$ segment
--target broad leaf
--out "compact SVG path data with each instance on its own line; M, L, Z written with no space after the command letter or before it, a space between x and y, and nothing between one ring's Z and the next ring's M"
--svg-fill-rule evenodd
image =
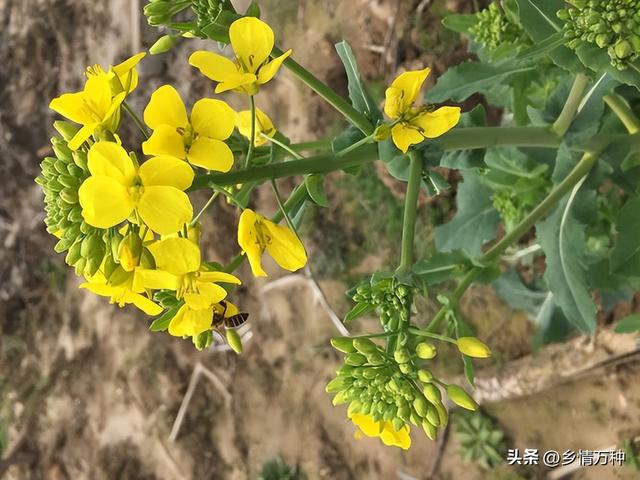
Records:
M551 216L537 226L537 235L546 257L546 268L544 279L550 291L554 292L554 299L569 321L579 330L585 332L593 332L596 324L595 314L596 308L588 289L586 260L588 253L584 228L574 217L570 210L575 196L573 193L569 199L562 202Z
M433 285L444 282L461 275L468 268L472 265L471 259L463 251L457 250L450 252L438 252L428 259L417 262L413 268L413 272L420 277L428 285Z
M619 212L616 219L616 226L618 233L616 243L611 255L610 262L611 272L629 277L640 277L640 196L636 196L629 199Z
M464 180L459 186L457 194L457 212L453 219L448 223L436 228L435 239L437 248L441 251L450 251L462 249L474 257L479 257L481 253L481 248L484 243L495 238L496 230L499 220L499 215L493 206L491 197L492 191L481 183L479 179L472 171L468 170L463 174Z
M313 174L305 177L305 185L309 196L313 202L322 207L327 208L329 205L324 189L323 182L324 184L324 176L317 174Z
M617 323L614 329L615 333L635 333L640 331L640 314L633 314L624 318Z
M468 33L470 28L474 26L478 22L476 14L455 14L453 15L449 15L442 19L442 23L446 28L455 32L462 33Z

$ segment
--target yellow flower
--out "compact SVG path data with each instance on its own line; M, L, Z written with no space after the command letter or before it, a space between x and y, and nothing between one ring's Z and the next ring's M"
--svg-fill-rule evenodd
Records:
M84 181L79 190L79 202L82 208L82 216L88 224L98 228L108 228L118 225L135 212L141 221L153 231L162 235L173 233L181 229L183 225L191 220L193 211L190 201L184 190L190 186L194 177L193 170L184 162L178 159L166 156L154 157L137 167L131 158L121 146L112 142L102 141L94 144L88 152L88 166L91 176Z
M236 62L218 54L205 51L196 51L189 57L189 63L200 70L203 75L218 83L215 92L220 93L231 90L251 95L255 95L259 90L261 84L265 84L273 78L286 58L290 56L291 50L272 60L268 61L274 45L274 34L271 28L264 22L254 17L244 17L232 22L229 31L230 41L236 57Z
M192 164L206 169L228 172L233 164L233 152L224 142L233 132L235 120L235 112L223 101L205 98L195 102L189 119L184 104L178 92L172 86L164 85L154 92L144 112L144 121L153 131L151 137L141 145L145 155L167 155L187 160Z
M383 443L388 446L396 446L406 450L411 446L410 430L406 424L398 431L395 430L391 422L385 421L375 422L370 416L357 413L353 413L348 416L354 424L359 427L361 432L368 437L379 437Z
M184 300L185 304L180 309L169 325L169 334L176 336L193 336L203 332L211 327L215 306L226 297L227 291L215 282L223 283L240 284L240 280L233 275L224 272L208 270L201 262L200 250L196 244L185 238L176 237L165 239L148 246L156 263L156 270L145 269L140 272L143 286L152 289L166 289L176 291L176 297Z
M160 314L164 309L141 293L146 292L140 282L140 278L136 270L126 275L124 281L116 285L110 284L100 271L93 276L87 279L88 281L80 285L80 288L86 289L98 295L110 298L110 303L117 304L122 307L126 304L132 304L147 314L153 316Z
M391 131L393 143L405 154L411 145L418 144L428 138L435 138L444 134L458 123L460 116L460 108L447 106L439 108L433 111L428 107L413 107L423 84L430 72L429 68L417 71L409 71L401 74L395 79L385 93L385 103L384 110L387 116L396 122Z
M83 126L69 142L69 149L76 150L101 126L105 126L113 130L118 122L118 115L119 109L127 94L133 90L137 84L138 79L135 67L140 60L145 54L141 53L110 69L108 73L98 66L87 68L87 80L81 92L63 94L50 102L49 108L78 124Z
M301 268L306 264L307 256L303 245L295 233L288 228L276 224L249 209L245 209L240 216L238 232L238 242L243 251L247 256L254 276L267 276L262 267L261 262L262 253L266 250L269 255L283 268L290 271L295 271Z
M275 136L276 130L270 118L260 109L256 109L255 136L254 146L261 146L268 142L261 134L271 137ZM239 112L236 115L236 125L241 135L249 139L251 138L251 110Z

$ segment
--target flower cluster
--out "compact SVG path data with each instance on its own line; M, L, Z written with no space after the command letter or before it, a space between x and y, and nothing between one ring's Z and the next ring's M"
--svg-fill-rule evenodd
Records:
M217 265L203 260L200 245L200 214L195 215L188 193L197 172L228 172L234 165L234 154L226 142L236 128L256 145L261 145L275 134L275 128L266 113L255 109L238 113L222 100L206 98L196 101L189 114L177 90L168 84L153 92L142 117L151 134L126 104L126 98L138 85L137 65L144 56L143 52L107 70L95 65L86 70L87 79L82 92L64 94L51 101L50 108L73 122L57 121L54 125L61 136L52 138L53 157L43 159L41 175L35 180L42 186L45 196L47 230L59 238L55 251L67 252L66 261L86 280L79 286L122 306L131 303L152 317L164 313L152 326L153 330L167 330L171 335L192 339L197 348L205 348L211 341L214 330L225 337L233 349L239 352L242 344L234 329L247 319L227 298L228 294L241 280ZM251 95L257 94L260 86L272 79L290 51L272 61L268 60L274 45L274 35L269 26L257 18L247 17L235 21L230 28L231 43L237 56L235 63L219 55L202 51L193 53L190 62L219 83L217 91L231 90ZM307 259L304 247L294 231L269 220L249 208L244 208L239 220L238 243L256 276L266 275L261 262L265 250L284 268L293 271L303 268ZM124 110L133 117L147 138L136 151L125 148L118 133ZM181 3L154 2L174 11Z
M576 48L583 42L594 44L607 51L612 65L620 70L626 70L629 65L640 58L640 2L636 0L610 0L606 1L594 0L582 0L572 2L573 7L558 11L558 15L565 23L563 32L569 47Z
M518 47L530 45L530 41L524 30L517 21L515 21L505 12L503 7L496 2L493 2L485 9L476 14L476 22L469 30L469 32L479 44L492 52L496 51L500 47L505 48L505 46Z

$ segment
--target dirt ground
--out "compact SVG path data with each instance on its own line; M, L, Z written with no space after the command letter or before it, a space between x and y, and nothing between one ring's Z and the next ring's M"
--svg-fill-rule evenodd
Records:
M515 470L486 471L461 462L453 433L442 447L415 431L410 452L386 448L374 439L355 440L343 408L334 408L323 388L340 361L327 342L337 332L304 276L286 277L271 264L267 280L254 281L245 265L240 273L245 282L235 299L251 316L252 337L242 356L217 351L196 352L190 343L148 331L148 318L130 308L119 309L77 288L79 281L52 250L56 240L44 232L41 192L34 182L40 159L47 154L53 114L46 106L58 93L79 89L86 64L110 65L152 44L157 33L146 25L134 0L0 0L0 272L0 478L23 480L141 479L148 480L255 479L264 462L279 455L290 464L299 464L311 479L488 479L545 478L543 469ZM464 45L439 29L439 14L448 10L471 10L473 2L453 1L339 0L261 1L266 18L274 24L284 46L293 47L297 59L344 94L347 85L332 44L344 38L352 44L367 78L380 82L392 78L399 69L431 64L436 73L464 58ZM638 364L625 363L532 396L486 405L486 412L500 423L511 447L564 450L605 448L637 435L640 428L640 389L637 382ZM337 121L330 109L285 71L257 102L294 141L313 139L336 129ZM482 332L494 335L494 349L504 362L530 354L531 326L522 314L511 312L490 292L474 290L466 300L466 309ZM187 99L211 94L211 85L186 64L187 54L205 44L187 41L166 56L145 59L141 67L141 83L131 103L142 110L152 91L164 82L174 84ZM209 260L228 261L235 253L235 212L220 202L204 220L205 246ZM220 385L201 377L174 443L168 437L197 362L214 373ZM332 308L342 315L348 308L343 281L324 279L319 282ZM583 469L573 479L639 478L628 468ZM364 275L385 260L369 255L354 270ZM270 196L261 193L255 201L267 212L276 208ZM506 328L494 329L505 317L512 319ZM122 136L131 141L137 138L132 128ZM434 477L430 477L436 458L442 459ZM363 321L353 329L365 330L371 321Z

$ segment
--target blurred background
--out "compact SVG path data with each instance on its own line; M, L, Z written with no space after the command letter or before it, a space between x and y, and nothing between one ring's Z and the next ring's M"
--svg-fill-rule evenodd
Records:
M341 362L327 340L338 333L331 317L341 317L351 308L343 292L378 269L393 268L399 256L403 187L379 165L368 166L355 175L333 174L326 180L330 209L307 208L301 231L310 252L310 269L291 276L270 265L267 279L253 280L246 265L239 272L245 283L232 299L250 314L252 334L241 357L219 348L197 353L190 342L147 330L151 320L132 308L119 309L77 287L80 281L53 250L56 240L45 232L42 193L34 182L41 158L49 154L54 116L47 106L52 97L82 88L85 66L97 63L107 67L151 46L159 34L142 17L143 0L0 0L0 371L0 478L61 480L98 479L447 479L640 478L631 466L548 469L541 465L507 466L508 448L566 451L618 448L638 435L640 399L636 338L612 333L606 325L632 311L636 301L621 302L608 316L601 315L599 333L591 338L555 335L565 343L545 344L527 313L510 309L499 297L512 283L473 287L463 300L463 312L496 355L478 367L478 393L483 411L473 418L456 412L446 433L433 443L415 428L410 452L385 447L376 439L354 439L355 427L347 420L345 407L334 408L323 388ZM487 2L455 0L260 0L264 18L274 27L280 46L293 48L296 59L345 96L347 78L332 45L344 38L352 45L374 97L382 100L385 85L402 70L432 66L433 77L467 58L465 40L441 27L441 18L452 12L471 13ZM257 98L257 104L293 142L338 134L345 126L329 107L284 70ZM196 40L182 43L167 55L145 58L139 68L141 82L130 102L141 113L153 90L166 82L176 86L188 104L213 92L213 85L186 63L191 51L212 46ZM203 245L209 260L226 262L236 254L236 212L220 200L204 219ZM422 198L418 223L417 252L423 258L432 251L432 227L449 219L456 209L453 192L434 199ZM268 215L278 208L269 189L257 191L253 206ZM460 362L444 353L437 367L448 378L461 378ZM121 138L131 147L142 141L132 125L125 123ZM366 319L348 327L355 333L374 328L376 319ZM419 319L427 319L436 306L421 304ZM291 190L297 179L281 181L283 194ZM247 109L236 96L227 98L236 109ZM452 183L458 181L455 172L444 172ZM179 411L189 387L188 406ZM237 10L245 9L247 1L236 1ZM465 109L484 100L473 97ZM496 123L502 112L490 110ZM196 206L207 198L194 195Z

